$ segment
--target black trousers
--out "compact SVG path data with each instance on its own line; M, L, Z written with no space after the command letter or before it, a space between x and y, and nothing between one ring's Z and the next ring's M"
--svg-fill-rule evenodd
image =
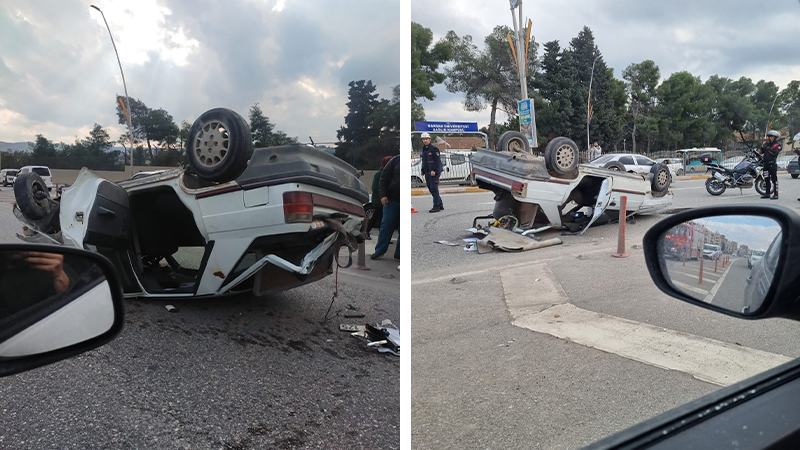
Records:
M768 196L771 192L771 183L774 183L774 195L778 195L777 163L777 160L764 160L765 181L766 193Z

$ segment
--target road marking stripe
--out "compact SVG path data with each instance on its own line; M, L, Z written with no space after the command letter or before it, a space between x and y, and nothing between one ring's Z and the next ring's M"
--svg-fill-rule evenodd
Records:
M730 266L727 266L728 268L724 270L722 276L718 279L716 283L704 300L707 303L712 303L713 298L715 297L726 276L729 272Z
M721 386L727 386L789 361L793 358L767 352L621 318L584 310L572 305L555 277L545 263L525 266L514 270L504 269L501 273L505 299L511 316L513 325L549 335L657 367L686 373L700 380Z
M690 278L691 279L695 279L699 280L699 272L690 273L679 271L671 271L670 269L669 273L670 275L679 274ZM713 278L717 278L721 275L712 273L708 273L704 271L703 276L704 280Z
M701 288L684 283L676 280L672 280L672 283L677 287L706 296L709 292L709 290L705 290Z

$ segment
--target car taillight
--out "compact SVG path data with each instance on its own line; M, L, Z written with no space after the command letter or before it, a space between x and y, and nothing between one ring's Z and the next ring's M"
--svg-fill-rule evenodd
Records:
M522 183L516 181L512 181L511 186L511 188L512 192L516 192L517 193L522 194L523 188L524 187Z
M283 204L285 219L285 223L308 223L312 222L313 209L314 209L312 194L303 192L285 192L283 195Z

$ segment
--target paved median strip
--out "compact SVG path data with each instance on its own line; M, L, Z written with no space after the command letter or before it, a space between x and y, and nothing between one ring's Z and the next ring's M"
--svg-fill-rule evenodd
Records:
M582 309L572 305L560 284L545 263L501 271L501 277L506 303L515 326L546 334L657 367L686 373L697 379L721 386L728 386L791 360L792 358L707 338Z

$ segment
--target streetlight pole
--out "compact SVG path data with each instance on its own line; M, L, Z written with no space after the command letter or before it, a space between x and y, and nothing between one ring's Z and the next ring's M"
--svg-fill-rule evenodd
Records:
M590 150L590 120L592 107L591 106L591 93L593 78L593 73L597 57L594 59L590 76L589 92L587 100L587 124L586 128L587 136L587 151Z
M130 141L130 157L131 177L133 174L133 147L134 139L132 131L130 102L129 99L124 74L119 56L110 29L103 12L96 5L90 5L90 7L95 9L100 12L108 31L118 62L122 78L126 101L126 105L124 113L126 118Z

